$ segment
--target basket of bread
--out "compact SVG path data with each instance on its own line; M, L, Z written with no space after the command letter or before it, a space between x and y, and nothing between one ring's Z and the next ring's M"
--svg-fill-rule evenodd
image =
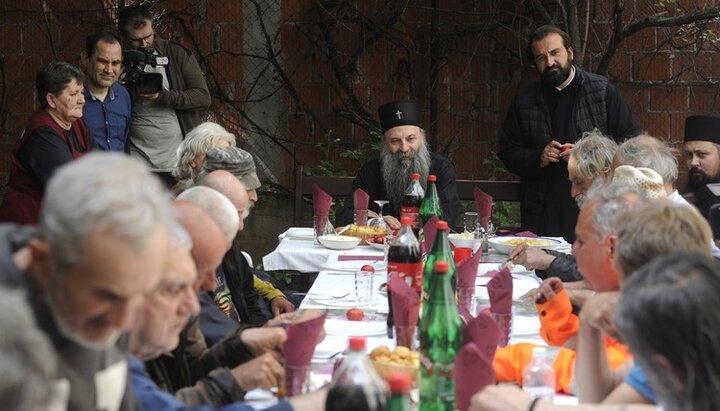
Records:
M351 226L345 226L337 227L335 231L340 234L346 236L351 236L356 237L361 239L363 244L372 242L378 238L383 238L390 233L382 228L367 226L362 226L354 224L349 225Z
M369 355L374 366L378 373L386 380L391 374L402 373L410 376L412 383L416 384L418 378L419 368L419 352L411 350L403 346L397 346L394 350L390 350L387 346L383 345L377 347L371 351Z

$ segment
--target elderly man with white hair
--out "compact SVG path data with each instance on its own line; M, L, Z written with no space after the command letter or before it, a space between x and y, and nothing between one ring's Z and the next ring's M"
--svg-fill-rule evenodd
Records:
M26 248L17 251L15 263L26 273L28 295L39 326L51 340L58 360L56 392L69 410L136 410L137 406L128 385L128 368L125 356L126 340L119 337L133 325L138 307L142 304L145 296L158 286L168 254L167 238L173 219L168 198L158 180L140 163L121 154L93 153L60 168L49 182L43 201L38 235L27 240ZM0 276L9 275L4 269Z
M352 192L348 193L344 205L336 214L337 225L344 225L352 223L354 219L354 209L353 194L356 189L360 188L370 196L368 206L372 206L375 200L387 200L388 203L382 214L389 227L395 229L400 227L401 202L411 182L411 173L420 173L420 184L424 187L429 174L437 177L436 185L445 220L454 225L459 200L457 192L455 170L451 161L441 155L429 152L425 131L421 128L420 114L417 102L412 100L396 101L384 104L377 109L382 130L382 148L379 158L370 160L362 166L352 184Z
M207 152L214 148L231 147L236 147L236 136L217 123L209 122L203 122L188 132L184 139L180 144L177 150L177 162L172 172L172 176L179 182L174 189L177 194L191 186L194 180L202 168Z

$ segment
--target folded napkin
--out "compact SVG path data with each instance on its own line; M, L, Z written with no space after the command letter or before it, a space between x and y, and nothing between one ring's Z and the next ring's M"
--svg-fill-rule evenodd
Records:
M391 294L393 320L396 327L410 327L406 330L408 335L396 335L396 340L398 344L408 347L412 347L412 340L414 331L413 327L417 326L420 304L420 297L416 291L397 275L393 275L390 279L388 286L388 290Z
M482 312L468 323L464 330L464 342L455 359L455 375L456 405L459 410L463 411L469 409L471 397L486 386L496 382L496 377L493 362L498 343L500 332L495 322L488 313Z
M332 202L332 197L325 192L318 186L315 184L313 184L312 189L313 207L314 217L325 217L329 216L331 206ZM322 220L316 224L315 230L319 233L323 233L325 229L326 220Z
M538 235L530 231L522 231L517 233L514 235L521 237L536 238L537 236Z
M474 189L474 193L475 205L477 213L480 218L483 229L487 230L489 221L492 214L493 197L482 191L479 187L475 186Z
M457 265L457 287L475 287L475 282L477 275L478 268L481 258L482 252L477 252L469 258L464 260Z
M501 314L511 314L513 286L511 272L506 266L500 271L495 273L494 275L487 285L491 308L490 309L492 313Z
M439 220L437 216L432 216L426 223L423 227L423 241L421 245L421 250L423 254L428 253L432 248L434 240L436 236L437 232L436 224Z
M316 347L324 334L324 325L327 314L326 310L317 315L309 310L300 314L300 316L313 316L310 319L292 324L286 329L287 338L283 345L283 355L285 362L285 392L291 396L301 393L307 374L307 367L310 363Z
M324 325L327 314L327 310L308 320L291 324L286 330L287 338L283 345L283 356L286 364L294 366L301 366L310 364L316 345L318 344L321 336L324 331Z
M359 225L367 225L367 214L369 203L369 195L365 191L359 188L353 192L354 210L357 211L366 211L363 214L363 220L358 221L354 222Z

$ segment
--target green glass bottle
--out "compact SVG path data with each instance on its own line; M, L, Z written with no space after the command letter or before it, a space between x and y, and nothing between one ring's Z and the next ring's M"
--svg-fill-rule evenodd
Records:
M449 269L449 264L444 261L439 261L434 264L435 270L430 282L430 291L428 300L423 303L427 309L420 322L420 377L419 390L420 396L419 411L454 411L456 407L455 396L454 361L461 344L462 336L462 324L447 274Z
M437 216L441 220L445 217L437 191L436 184L436 175L429 175L427 179L427 188L423 199L420 206L419 215L422 228L433 216Z
M389 375L387 380L390 390L390 394L388 398L388 402L387 411L410 411L411 409L409 394L411 386L411 381L410 376L406 374L397 373Z
M456 286L457 274L452 251L448 237L449 229L447 222L441 220L436 223L437 232L431 250L427 253L425 264L423 271L422 283L422 295L424 304L429 296L431 279L434 275L434 266L437 261L446 261L449 265L449 269L447 275L454 295ZM423 304L422 315L425 315L426 309L426 305Z

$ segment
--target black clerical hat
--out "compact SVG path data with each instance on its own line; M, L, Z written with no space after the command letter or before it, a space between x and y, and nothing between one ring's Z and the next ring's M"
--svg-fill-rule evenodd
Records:
M684 141L706 141L718 144L720 144L720 117L701 115L697 115L688 117L685 122L685 134Z
M417 102L413 100L406 101L398 101L387 103L379 107L378 112L379 117L383 133L394 127L406 125L420 126L420 119L418 109Z

